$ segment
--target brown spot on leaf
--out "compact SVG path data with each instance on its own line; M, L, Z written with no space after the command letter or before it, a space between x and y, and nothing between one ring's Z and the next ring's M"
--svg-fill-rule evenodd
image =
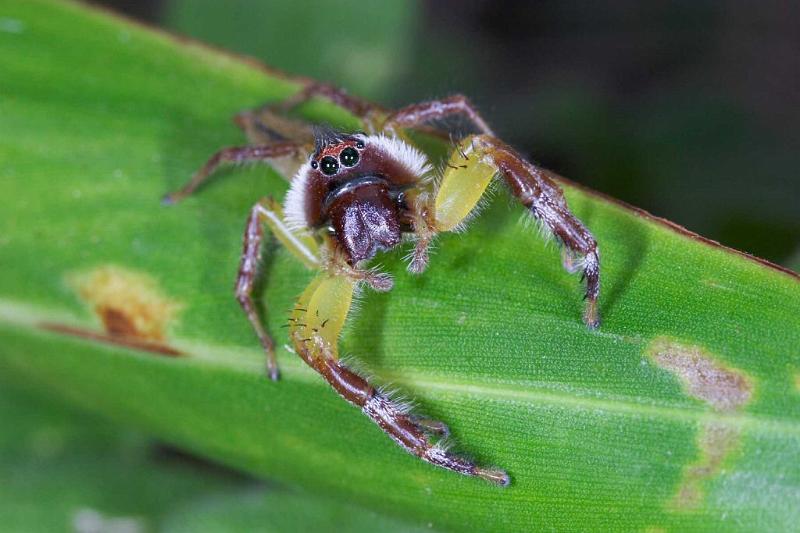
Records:
M675 374L682 382L688 394L709 404L717 412L732 412L742 407L751 399L753 391L752 381L740 370L727 367L721 363L711 354L701 347L683 344L664 337L653 340L648 350L650 357L661 367ZM697 442L699 457L685 468L680 485L669 506L672 510L686 512L698 509L703 504L705 483L720 473L725 461L738 446L741 438L740 429L723 420L712 420L704 424L700 429Z
M704 497L703 485L706 480L714 477L721 471L725 460L738 446L741 436L739 428L720 422L710 422L703 426L698 437L698 445L701 457L685 469L681 484L671 503L674 510L687 511L698 509L701 505Z
M111 335L115 336L134 337L140 336L137 331L135 326L131 320L122 312L117 309L101 307L97 309L107 332Z
M179 351L167 345L166 338L169 325L180 309L181 305L164 295L155 280L148 275L113 265L105 265L87 272L69 276L68 283L94 312L103 326L103 332L97 332L60 324L46 323L41 326L48 330L98 341L107 342L166 355L180 355Z
M155 353L167 356L179 356L184 353L163 343L142 340L132 337L125 337L112 335L105 333L92 331L60 324L46 322L39 325L43 329L54 332L79 337L85 339L122 346Z
M84 301L92 307L104 326L106 333L113 336L131 337L151 341L164 341L168 324L175 316L181 305L163 295L156 282L149 275L112 265L106 265L85 273L71 277L69 281Z
M706 351L700 347L682 344L666 338L658 338L650 345L649 354L659 366L676 374L681 380L690 395L706 402L715 409L721 411L732 411L747 403L751 397L753 386L745 374L740 371L728 368L718 362Z

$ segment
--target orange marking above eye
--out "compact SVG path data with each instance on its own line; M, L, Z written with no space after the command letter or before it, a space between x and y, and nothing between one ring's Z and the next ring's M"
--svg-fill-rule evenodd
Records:
M317 161L321 160L324 157L329 155L334 157L338 160L342 151L346 148L351 147L356 147L357 141L353 140L346 140L339 143L325 147L319 154L317 158Z

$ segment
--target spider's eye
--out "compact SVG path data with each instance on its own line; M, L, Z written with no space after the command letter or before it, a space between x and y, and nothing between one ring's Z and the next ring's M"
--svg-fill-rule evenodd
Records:
M360 140L357 140L356 143L356 148L361 149L365 148L365 144L364 141Z
M359 157L357 150L351 147L343 149L340 155L340 160L342 164L347 167L351 167L358 163Z
M336 159L332 156L326 156L320 161L321 170L324 174L329 176L335 174L338 170L339 165Z
M317 169L319 165L317 161L313 160L312 160L310 164L311 168L316 169Z

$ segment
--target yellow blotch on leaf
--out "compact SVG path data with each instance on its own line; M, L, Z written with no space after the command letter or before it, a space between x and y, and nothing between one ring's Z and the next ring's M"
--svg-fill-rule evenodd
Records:
M155 280L147 274L114 265L104 265L88 271L69 276L67 281L77 292L82 300L92 307L109 335L158 342L163 341L169 324L174 318L182 306L165 296Z

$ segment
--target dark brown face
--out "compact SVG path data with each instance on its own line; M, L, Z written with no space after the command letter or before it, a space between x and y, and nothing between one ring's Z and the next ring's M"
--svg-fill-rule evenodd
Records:
M400 163L382 148L374 144L371 137L359 135L338 135L332 139L318 140L317 149L311 158L304 196L304 211L310 226L315 227L324 226L330 218L331 194L348 183L369 176L381 178L385 181L390 191L394 194L414 184L419 177L412 174Z
M311 160L305 196L305 208L308 219L315 225L323 225L328 217L326 200L332 192L360 173L365 145L363 140L352 137L345 137L331 143L319 145Z
M328 196L326 204L330 219L338 241L345 252L351 265L372 258L378 251L391 249L400 243L401 233L397 203L392 197L390 189L386 181L378 177L366 176L349 182L337 189Z

